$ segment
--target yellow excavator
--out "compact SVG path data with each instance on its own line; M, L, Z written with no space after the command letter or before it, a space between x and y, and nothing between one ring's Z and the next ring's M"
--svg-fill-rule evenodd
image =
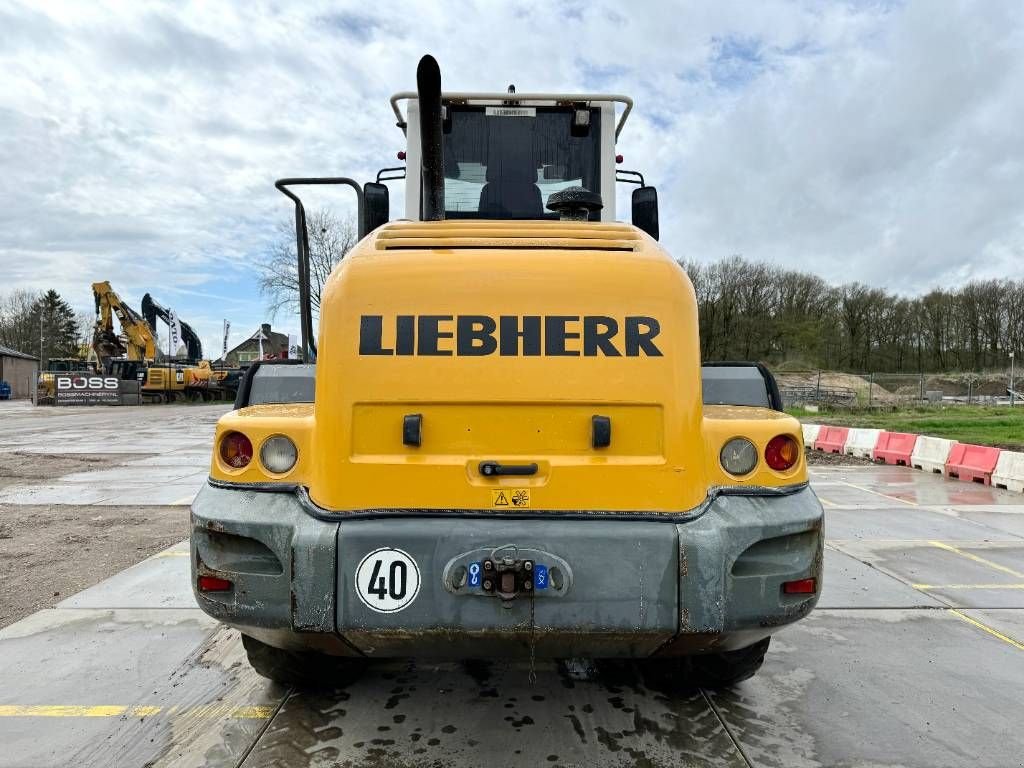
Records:
M177 364L167 359L160 361L156 342L155 315L152 322L124 302L107 281L92 283L97 318L93 336L93 349L99 369L106 374L140 382L143 397L149 401L166 402L182 397L208 400L217 397L233 398L239 377L238 372L214 370L208 360L201 360L193 364ZM148 293L144 300L144 311L151 305L157 306ZM122 332L115 333L113 321L116 315ZM188 328L197 346L199 339Z
M114 375L121 379L139 380L144 398L161 402L174 400L177 396L185 394L188 380L185 369L171 364L157 365L157 351L155 335L149 324L141 315L122 300L107 281L92 283L97 318L93 335L93 349L99 369L109 375ZM115 333L113 321L116 315L122 332Z

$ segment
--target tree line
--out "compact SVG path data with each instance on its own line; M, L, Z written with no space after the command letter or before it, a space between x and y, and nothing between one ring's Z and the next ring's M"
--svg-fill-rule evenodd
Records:
M712 264L682 263L694 285L698 305L702 359L709 360L761 360L769 365L863 372L903 372L976 371L1006 368L1009 350L1024 351L1024 280L1003 279L968 282L954 289L935 289L919 297L904 297L854 282L833 286L816 275L732 257ZM47 359L80 356L90 343L91 317L86 313L77 314L53 289L40 294L21 290L0 296L0 345ZM351 223L323 216L315 220L311 235L315 303L331 269L355 241ZM261 267L260 287L275 308L286 308L298 298L293 271L294 247L282 234L279 245Z
M53 289L41 293L19 290L0 296L0 345L34 356L40 356L42 366L50 359L82 356L91 336L91 324L87 313L76 314L72 307Z
M971 281L952 289L935 289L919 297L905 297L855 282L835 286L812 274L731 257L712 264L682 263L695 287L699 312L702 359L709 360L761 360L771 365L865 372L902 372L975 371L1007 367L1009 351L1024 349L1024 281L1007 279Z

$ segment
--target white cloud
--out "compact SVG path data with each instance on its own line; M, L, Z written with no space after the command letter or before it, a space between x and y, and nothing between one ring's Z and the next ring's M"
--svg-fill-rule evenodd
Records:
M105 278L137 301L147 289L194 324L212 349L219 349L220 317L227 312L240 332L261 321L263 302L252 292L251 265L289 209L271 182L284 175L345 174L367 180L403 146L386 98L413 86L416 61L426 51L438 57L448 89L603 89L632 93L638 102L619 148L660 189L664 242L674 255L709 260L736 253L820 272L832 280L856 279L907 292L975 276L1024 276L1024 213L1019 199L1024 183L1024 101L1018 93L1024 70L1021 7L1013 2L875 4L762 2L611 4L596 2L418 4L372 9L365 4L22 4L0 7L0 169L0 263L5 287L55 287L81 307L90 306L88 283Z

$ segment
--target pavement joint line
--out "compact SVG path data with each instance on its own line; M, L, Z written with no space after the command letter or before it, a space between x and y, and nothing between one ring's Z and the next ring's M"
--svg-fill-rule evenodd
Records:
M170 716L183 716L197 718L217 718L269 720L275 711L274 707L259 705L209 704L182 709L176 706L166 707L147 705L23 705L9 704L0 706L0 717L19 717L98 718L127 716L134 717L149 717L163 713Z
M271 725L284 706L292 697L296 689L290 687L286 693L274 707L269 708L273 710L254 736L244 751L235 765L235 768L241 768Z
M754 768L754 765L745 752L741 744L732 731L725 719L712 699L702 687L700 693L705 702L719 721L729 739L732 742L740 757L748 768Z
M956 554L999 571L1013 576L1019 578L1024 578L1024 573L1015 570L984 558L962 550L954 546L935 540L930 540L928 543L933 546Z
M920 507L921 505L916 502L908 501L895 496L893 496L859 485L845 481L840 481L845 485L887 499L915 507Z
M943 590L952 589L956 590L973 589L1024 589L1024 583L1020 584L952 584L948 585L914 584L910 585L915 589L922 590Z
M949 611L956 616L966 622L1018 649L1024 651L1024 644L1009 636L1002 633L990 626L969 616L954 608L950 608Z

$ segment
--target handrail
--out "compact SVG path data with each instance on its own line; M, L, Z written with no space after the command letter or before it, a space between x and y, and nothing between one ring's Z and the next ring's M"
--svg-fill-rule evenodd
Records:
M498 103L539 101L566 102L591 102L602 101L623 104L624 108L616 126L615 137L618 138L631 111L634 103L631 97L619 94L573 94L551 93L501 93L479 92L442 92L442 102L465 101L493 101ZM414 91L402 91L391 96L390 102L402 132L406 132L406 119L398 105L399 101L415 99L418 94Z

